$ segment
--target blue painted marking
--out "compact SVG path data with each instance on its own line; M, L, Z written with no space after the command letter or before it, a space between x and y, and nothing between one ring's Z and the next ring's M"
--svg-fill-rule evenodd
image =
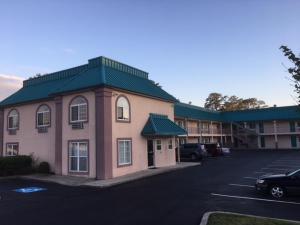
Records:
M43 191L47 190L46 188L36 187L25 187L27 188L23 188L12 190L19 193L30 193Z

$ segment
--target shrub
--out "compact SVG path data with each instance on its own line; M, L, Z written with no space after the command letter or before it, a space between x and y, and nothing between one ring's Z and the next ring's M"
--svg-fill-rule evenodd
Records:
M18 156L0 157L0 176L18 175L22 175L31 173L33 170L33 161L31 156L20 155Z
M37 170L38 174L39 173L49 174L50 172L50 166L48 162L41 162L38 167Z

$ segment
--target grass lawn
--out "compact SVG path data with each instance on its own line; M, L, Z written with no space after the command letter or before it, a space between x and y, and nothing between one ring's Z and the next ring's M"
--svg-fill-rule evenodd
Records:
M218 213L214 213L209 216L209 217L207 225L299 225L299 223L294 223L282 221L278 220L249 217L248 216L234 215Z

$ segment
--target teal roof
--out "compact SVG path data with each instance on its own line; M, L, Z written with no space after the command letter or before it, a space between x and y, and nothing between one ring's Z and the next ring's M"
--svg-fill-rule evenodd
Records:
M179 117L184 118L199 120L218 121L222 121L221 115L220 112L210 110L200 107L188 104L182 103L176 103L175 105L174 114L175 112L175 117Z
M200 107L182 103L175 103L175 117L192 119L199 120L205 120L227 122L245 122L250 121L283 120L300 120L300 107L298 106L271 107L267 108L256 109L244 110L225 112L221 112L209 110Z
M169 119L168 118L168 117L164 115L154 114L150 114L149 118L142 131L142 135L145 136L172 136L185 135L186 131L182 128Z
M222 112L222 117L224 121L236 121L234 122L245 121L243 122L251 121L282 120L300 120L300 107L298 106L286 106L282 107L273 107L257 109L245 110L236 111L228 112Z
M116 61L103 57L97 57L99 58L90 59L88 64L73 68L45 75L27 80L23 82L23 87L18 91L1 102L0 106L5 106L23 103L38 100L50 98L58 94L80 90L95 87L99 87L103 86L120 89L168 101L174 102L178 101L174 97L159 87L152 81L148 79L148 73Z

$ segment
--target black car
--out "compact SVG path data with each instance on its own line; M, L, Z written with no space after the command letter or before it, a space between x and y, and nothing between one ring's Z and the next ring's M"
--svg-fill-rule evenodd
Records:
M203 144L195 143L188 143L180 146L180 157L183 158L189 158L193 160L194 161L203 159L207 154L205 147Z
M267 192L271 194L274 198L281 198L287 194L288 193L292 193L296 192L300 193L300 169L292 172L288 172L284 174L268 175L264 175L260 177L260 178L256 180L256 185L255 185L257 190Z

